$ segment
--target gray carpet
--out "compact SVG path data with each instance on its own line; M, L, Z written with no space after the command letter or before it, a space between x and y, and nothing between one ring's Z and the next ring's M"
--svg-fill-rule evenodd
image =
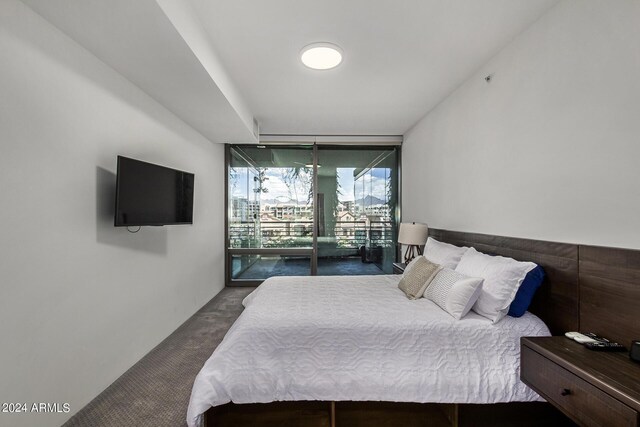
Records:
M227 331L242 311L241 300L255 288L224 288L219 294L167 338L68 421L64 426L134 426L138 427L185 426L186 413L192 385L196 375L222 339Z

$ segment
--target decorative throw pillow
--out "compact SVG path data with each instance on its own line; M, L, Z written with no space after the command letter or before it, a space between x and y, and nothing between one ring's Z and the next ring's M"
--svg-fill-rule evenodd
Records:
M406 265L404 270L403 271L403 275L405 275L409 273L414 265L415 265L415 261L420 257L416 257L407 264Z
M495 323L502 319L507 313L514 298L527 273L537 266L531 262L520 262L513 259L500 256L492 256L478 252L473 248L469 248L462 258L455 270L460 273L474 277L482 277L484 280L479 298L472 308L477 313L490 319Z
M438 241L429 236L425 244L424 255L427 259L444 267L452 269L455 269L462 257L468 249L467 247L461 247Z
M542 285L545 275L544 269L540 266L536 266L533 270L529 271L525 277L520 287L517 292L515 297L509 308L508 315L512 317L521 317L527 311L538 288Z
M415 299L420 298L435 275L437 274L441 267L423 257L417 257L408 265L398 285L399 288L406 294L409 299Z
M482 289L483 278L470 277L448 268L443 268L437 274L431 282L424 293L424 297L434 302L444 310L458 320L465 316L470 310L477 300Z

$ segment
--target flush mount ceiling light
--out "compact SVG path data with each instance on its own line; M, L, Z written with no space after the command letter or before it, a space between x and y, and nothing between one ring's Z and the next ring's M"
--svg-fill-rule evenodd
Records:
M300 58L303 64L309 68L317 70L326 70L334 68L342 62L342 49L338 46L334 44L325 42L313 43L306 46L300 51Z

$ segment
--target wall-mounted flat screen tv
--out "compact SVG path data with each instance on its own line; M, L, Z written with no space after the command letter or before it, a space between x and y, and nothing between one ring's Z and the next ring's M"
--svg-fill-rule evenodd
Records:
M194 174L157 165L121 156L117 157L117 171L115 217L115 226L156 226L176 224L193 224L193 208Z

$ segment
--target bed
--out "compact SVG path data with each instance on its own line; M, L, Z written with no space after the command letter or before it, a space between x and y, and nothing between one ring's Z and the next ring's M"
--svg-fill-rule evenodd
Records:
M528 312L519 319L508 317L495 324L472 312L458 322L426 298L410 301L397 287L400 276L316 277L285 277L269 279L244 300L245 310L198 375L194 384L187 419L189 426L201 425L204 413L210 408L228 404L287 401L323 401L426 402L492 404L503 402L536 402L541 398L519 380L519 337L549 335L551 331L545 321L553 327L570 322L571 310L559 317L545 310L566 303L572 306L573 297L562 284L572 286L572 270L577 261L569 245L469 234L432 230L439 239L461 245L472 245L483 251L536 262L544 266L550 278L540 292L544 300L538 316ZM550 281L559 283L551 290Z
M519 337L550 335L548 328L537 316L527 313L521 318L508 317L495 324L472 312L460 320L456 320L432 302L424 298L409 300L397 286L400 275L379 276L307 277L280 277L268 279L243 301L244 311L196 378L188 414L190 427L200 425L201 416L208 408L230 402L245 403L284 401L378 401L488 403L541 400L536 394L519 380Z

